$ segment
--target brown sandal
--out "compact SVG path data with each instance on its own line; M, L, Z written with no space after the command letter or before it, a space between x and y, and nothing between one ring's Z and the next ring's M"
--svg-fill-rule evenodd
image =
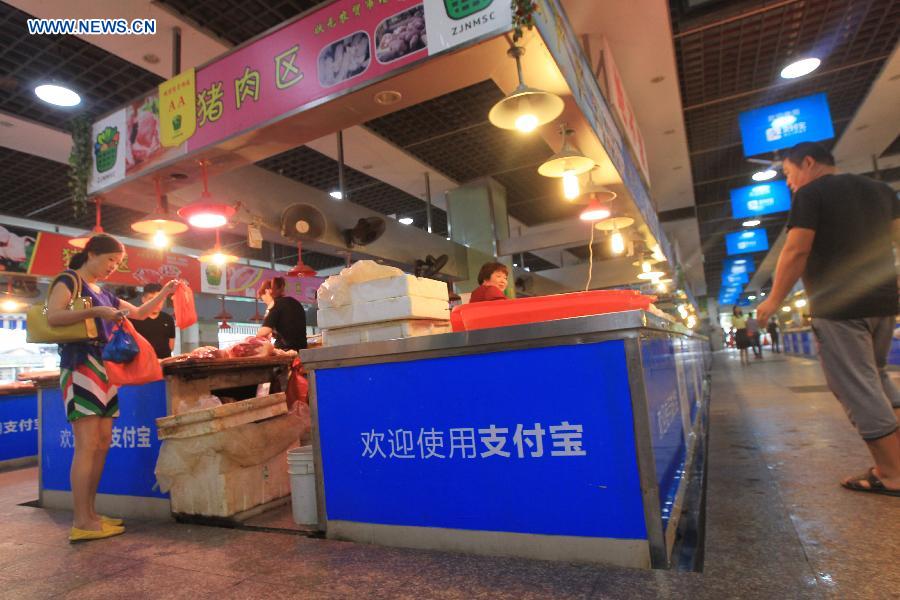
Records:
M886 488L881 480L874 474L874 468L870 468L866 473L850 478L850 480L840 483L844 488L856 491L876 493L882 494L890 496L900 497L900 490L893 490ZM870 485L867 487L861 484L864 481Z

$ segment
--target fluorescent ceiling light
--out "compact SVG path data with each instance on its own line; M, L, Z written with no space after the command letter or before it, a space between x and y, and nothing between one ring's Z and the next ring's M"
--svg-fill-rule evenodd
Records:
M753 219L745 221L742 224L743 227L754 227L760 224L760 220L756 219Z
M43 84L37 86L34 91L38 98L50 104L63 107L71 107L80 104L81 100L80 96L72 90L62 86L51 84Z
M406 225L411 225L414 221L414 219L410 217L403 217L398 220L401 224Z
M821 62L819 58L811 57L796 61L784 67L780 74L783 79L795 79L806 75L814 71L820 66Z
M341 191L337 190L336 190L329 192L330 196L335 199L342 200L343 197Z
M752 175L752 179L757 182L769 180L773 178L777 175L777 171L770 169L765 169L767 170L757 172Z

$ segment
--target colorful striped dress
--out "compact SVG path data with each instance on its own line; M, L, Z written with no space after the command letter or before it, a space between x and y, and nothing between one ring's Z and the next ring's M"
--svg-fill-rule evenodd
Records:
M96 319L98 338L82 342L64 343L59 345L60 359L60 383L66 410L67 418L70 422L86 416L119 417L117 386L109 384L102 357L102 351L112 331L114 323L103 319ZM95 292L86 282L82 281L82 297L90 299L93 306L106 306L119 309L120 301L111 291L105 289ZM74 291L74 281L69 277L63 277L53 281L52 286L58 281L66 286L70 291ZM74 271L68 269L67 273L78 276Z

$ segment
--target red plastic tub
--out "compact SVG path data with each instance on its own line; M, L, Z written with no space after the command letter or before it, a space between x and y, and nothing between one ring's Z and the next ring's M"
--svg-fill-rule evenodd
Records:
M599 290L538 297L482 302L462 305L454 308L451 314L451 324L454 332L525 324L537 322L639 309L646 310L657 298L653 296L645 296L634 290Z

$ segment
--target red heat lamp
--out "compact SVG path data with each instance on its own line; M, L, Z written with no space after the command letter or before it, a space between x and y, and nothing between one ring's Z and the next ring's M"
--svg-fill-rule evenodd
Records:
M189 228L187 224L170 216L164 206L162 196L159 177L155 179L157 204L155 210L131 225L133 231L150 236L155 246L162 249L168 246L168 236L175 235L186 232Z
M580 213L579 218L583 221L588 221L592 222L602 220L610 217L611 211L600 203L595 193L591 193L588 206Z
M302 260L302 253L301 242L298 241L298 263L290 270L286 273L290 277L313 277L317 275L316 270L304 264Z
M233 315L232 315L226 310L225 303L225 297L224 294L221 298L221 306L222 304L221 312L213 317L217 320L222 322L219 327L220 330L226 330L231 328L231 326L228 322L229 319L233 319Z
M211 263L222 268L229 263L237 262L240 258L235 255L223 252L221 247L219 230L216 230L216 240L213 248L199 257L199 261L203 263Z
M232 206L217 201L213 198L208 190L207 161L200 161L204 189L199 199L183 207L177 211L178 216L186 220L191 226L203 229L212 229L224 226L236 213L236 209Z
M73 246L80 249L84 249L91 238L95 235L104 233L101 223L101 199L99 196L94 199L96 207L96 216L95 225L93 229L75 238L69 239L68 243Z

